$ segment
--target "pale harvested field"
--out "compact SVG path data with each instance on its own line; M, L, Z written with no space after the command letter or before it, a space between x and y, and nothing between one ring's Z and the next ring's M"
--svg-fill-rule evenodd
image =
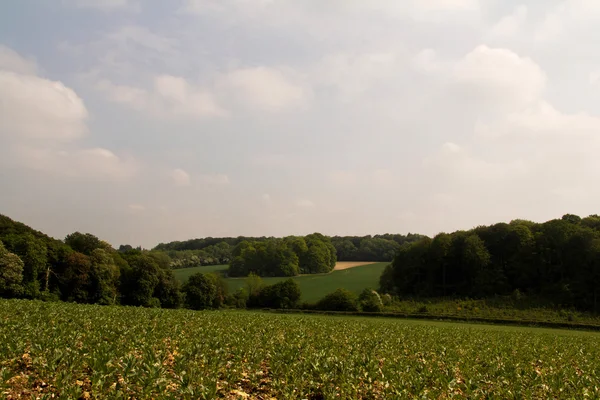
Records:
M355 267L373 264L377 263L375 262L359 262L361 261L356 262L352 261L353 262L337 262L335 266L334 270L343 270Z

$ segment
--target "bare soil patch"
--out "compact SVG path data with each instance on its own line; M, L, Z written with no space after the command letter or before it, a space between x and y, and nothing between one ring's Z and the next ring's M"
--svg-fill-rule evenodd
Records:
M347 262L337 262L335 266L334 270L343 270L355 267L373 264L377 263L375 262L362 262L358 261L358 262L353 261L349 261Z

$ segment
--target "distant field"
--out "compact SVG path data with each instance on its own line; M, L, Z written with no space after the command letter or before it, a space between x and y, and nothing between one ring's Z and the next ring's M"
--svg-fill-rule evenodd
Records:
M339 288L344 288L358 294L366 288L371 288L376 289L379 284L379 279L384 269L388 262L374 263L373 264L365 263L361 266L357 266L340 270L335 270L328 274L305 275L292 278L297 281L302 291L302 296L301 301L306 302L316 302L327 294ZM184 282L193 274L199 272L217 272L227 270L227 265L220 266L206 266L174 270L176 278ZM226 280L230 291L234 291L245 285L245 278L227 278ZM266 284L272 284L288 278L262 278Z
M600 397L600 334L573 331L366 318L268 314L259 312L173 310L16 300L0 300L0 398L73 399L325 399L579 399Z
M368 262L344 261L340 261L342 262L337 262L335 267L334 270L342 270L355 267L360 266L375 264L377 262Z

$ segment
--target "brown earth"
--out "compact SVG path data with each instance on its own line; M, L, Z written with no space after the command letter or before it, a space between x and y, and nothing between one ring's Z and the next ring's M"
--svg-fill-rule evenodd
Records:
M337 262L335 266L334 270L343 270L359 266L370 265L370 264L374 264L377 262L359 262L361 261L356 262L352 261L347 261L349 262Z

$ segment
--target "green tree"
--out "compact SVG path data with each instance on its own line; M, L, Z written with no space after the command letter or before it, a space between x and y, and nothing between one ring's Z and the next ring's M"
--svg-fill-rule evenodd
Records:
M107 246L99 238L93 235L88 233L84 234L79 232L75 232L71 234L66 236L64 241L68 245L74 250L83 254L90 256L95 249L100 248L104 248Z
M162 273L161 269L153 258L145 254L134 254L127 257L128 266L122 270L121 277L121 283L123 303L128 305L148 307L160 307L160 300L155 295L155 291L160 281Z
M108 305L117 303L118 297L118 288L120 276L120 270L109 253L100 248L92 250L90 258L91 262L90 281L89 300L93 303L104 304Z
M17 297L21 295L23 291L22 283L23 279L24 262L17 255L6 250L1 240L0 243L0 297Z
M205 276L210 279L215 287L216 291L213 302L212 307L215 308L219 308L223 306L228 295L228 287L226 282L220 274L216 273L209 273Z
M66 267L62 276L62 285L61 290L64 300L82 303L87 303L92 301L90 294L92 287L92 264L90 258L84 254L76 252L69 254L66 260Z
M263 289L265 285L261 277L255 274L251 273L245 280L245 288L247 292L248 296L257 296L259 292Z
M185 294L185 300L188 307L195 310L200 310L212 307L214 303L217 292L217 288L212 279L201 273L196 273L189 277L188 281L183 286L183 291Z

